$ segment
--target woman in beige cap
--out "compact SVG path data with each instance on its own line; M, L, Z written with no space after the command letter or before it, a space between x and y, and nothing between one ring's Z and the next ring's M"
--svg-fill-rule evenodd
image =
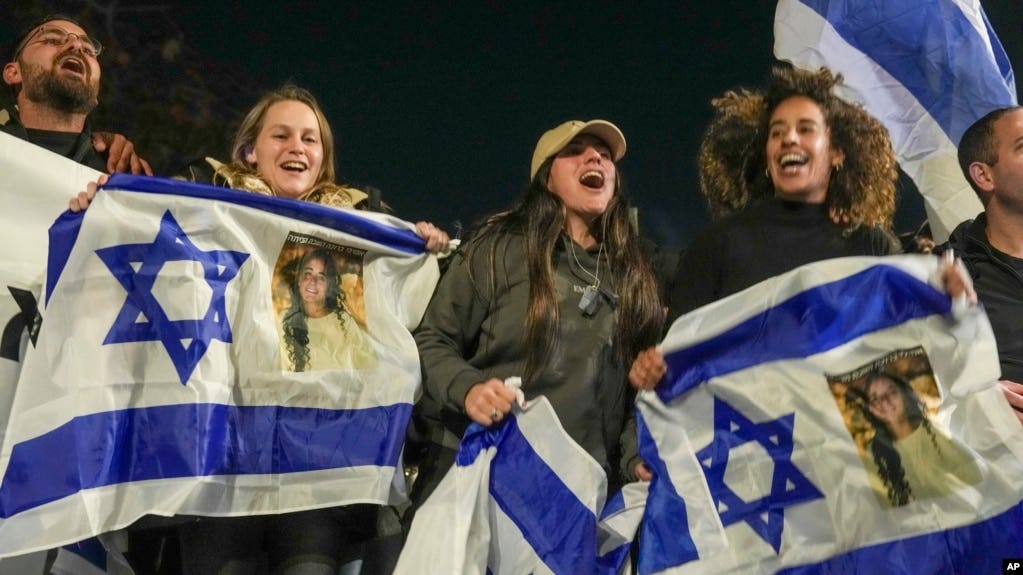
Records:
M654 274L636 229L629 222L629 204L622 192L616 163L625 154L626 142L617 126L602 120L566 122L544 133L535 147L525 196L513 209L490 216L454 256L415 335L424 371L424 395L420 402L418 420L430 441L412 496L414 506L421 505L451 465L464 430L472 422L485 426L501 425L516 396L502 381L520 375L526 399L543 394L549 399L566 432L607 470L610 490L621 484L620 464L631 459L620 442L632 401L626 379L627 367L637 351L655 343L661 331L662 314Z

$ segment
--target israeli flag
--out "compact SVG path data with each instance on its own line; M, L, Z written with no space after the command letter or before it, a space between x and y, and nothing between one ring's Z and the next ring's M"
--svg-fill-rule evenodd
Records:
M851 90L847 98L862 104L889 129L900 166L912 178L923 195L932 232L936 240L942 243L956 225L979 214L983 208L958 167L956 148L965 129L992 109L1016 104L1017 96L1012 67L978 0L779 0L775 20L775 55L802 68L815 69L824 66L842 74Z
M640 519L645 492L644 486L630 486L605 510L606 479L602 467L566 434L546 397L531 400L524 409L517 408L501 424L490 429L471 424L462 442L456 463L417 513L395 573L526 575L531 574L617 574L627 565L628 548Z
M55 547L123 527L145 514L239 515L284 512L355 503L396 504L406 499L401 458L405 430L420 382L418 355L409 330L418 323L439 275L435 256L427 255L411 224L392 218L168 180L115 175L84 214L64 214L51 228L44 288L42 323L35 346L28 348L0 449L0 557ZM301 314L301 330L288 323Z
M996 381L999 372L994 337L981 307L954 306L939 286L937 257L902 256L883 258L844 258L807 265L681 317L672 327L661 346L670 370L654 392L642 392L638 401L641 455L655 471L640 539L639 573L907 573L1000 572L1002 558L1023 556L1023 434ZM716 522L727 540L723 549L719 538L691 528L697 520Z

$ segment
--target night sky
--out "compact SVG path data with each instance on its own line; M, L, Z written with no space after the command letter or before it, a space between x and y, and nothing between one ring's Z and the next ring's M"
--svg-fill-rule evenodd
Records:
M695 158L700 136L710 118L709 97L739 83L759 83L771 61L773 3L751 10L752 2L645 2L535 3L528 9L500 0L486 2L408 2L395 9L395 3L346 2L342 8L326 9L309 2L272 10L237 7L195 7L191 39L214 59L236 60L269 87L289 78L313 90L322 102L340 141L338 173L350 183L376 185L405 219L429 219L451 231L515 202L526 182L532 149L542 132L567 119L605 118L619 125L630 146L620 168L629 194L640 209L640 224L652 238L670 245L684 245L707 220L696 189ZM238 28L249 30L247 42L229 45L220 40L226 15L233 14Z
M192 52L211 66L235 70L264 90L290 80L312 90L322 102L338 141L338 171L345 182L379 187L403 219L428 219L453 232L459 225L469 227L484 215L513 204L526 182L532 149L541 132L567 119L605 118L617 124L626 136L629 151L619 166L629 194L640 210L640 225L648 236L663 244L683 247L708 220L697 189L695 159L702 133L711 118L710 99L735 86L759 86L772 61L774 2L716 0L712 2L642 1L569 3L489 1L312 2L267 3L186 1L174 3L173 16ZM984 1L985 10L1018 72L1023 66L1023 13L1017 0ZM923 217L919 199L907 195L900 205L899 232L913 228ZM254 104L260 94L254 92L246 105Z

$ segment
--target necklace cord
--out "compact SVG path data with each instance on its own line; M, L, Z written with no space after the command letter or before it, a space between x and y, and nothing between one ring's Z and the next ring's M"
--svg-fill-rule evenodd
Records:
M577 266L586 274L593 278L594 282L595 283L591 284L594 289L599 288L601 282L599 276L599 271L602 253L604 248L604 243L601 242L598 252L595 273L592 273L583 266L582 265L577 256L574 249L575 242L569 238L568 240L570 247L570 251Z

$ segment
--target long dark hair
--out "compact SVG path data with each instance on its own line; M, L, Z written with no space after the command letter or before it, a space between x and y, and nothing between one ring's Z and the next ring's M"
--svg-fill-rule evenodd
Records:
M484 221L466 246L466 260L471 261L474 253L487 243L487 273L490 291L494 293L501 240L513 233L525 237L530 288L525 325L527 353L524 375L525 382L533 380L560 345L556 336L560 318L555 282L554 263L556 250L565 227L565 207L560 198L548 189L546 184L554 156L544 162L526 188L522 199L514 208L491 216ZM619 296L614 341L616 355L623 365L628 365L639 351L655 344L661 334L663 314L652 267L641 245L640 236L630 220L630 206L622 192L621 175L617 174L614 194L605 211L594 224L594 234L603 245L614 286ZM478 281L470 265L470 275L474 283Z
M868 446L878 467L879 474L886 488L888 497L893 505L900 506L909 503L913 498L912 489L905 477L905 472L900 455L894 445L895 439L887 425L870 411L868 394L870 387L878 380L885 379L892 382L901 395L909 423L914 430L922 425L934 444L939 450L932 426L926 414L926 407L910 385L905 379L887 372L873 372L867 377L863 390L862 412L873 428L875 433Z
M293 281L291 285L291 304L283 315L282 322L284 337L289 359L294 367L293 371L300 372L306 369L309 359L309 338L305 312L302 302L299 285L303 270L310 261L319 260L323 263L327 282L325 306L339 321L343 330L347 329L348 317L344 309L344 293L340 286L338 270L333 257L329 251L322 249L315 249L298 258Z

